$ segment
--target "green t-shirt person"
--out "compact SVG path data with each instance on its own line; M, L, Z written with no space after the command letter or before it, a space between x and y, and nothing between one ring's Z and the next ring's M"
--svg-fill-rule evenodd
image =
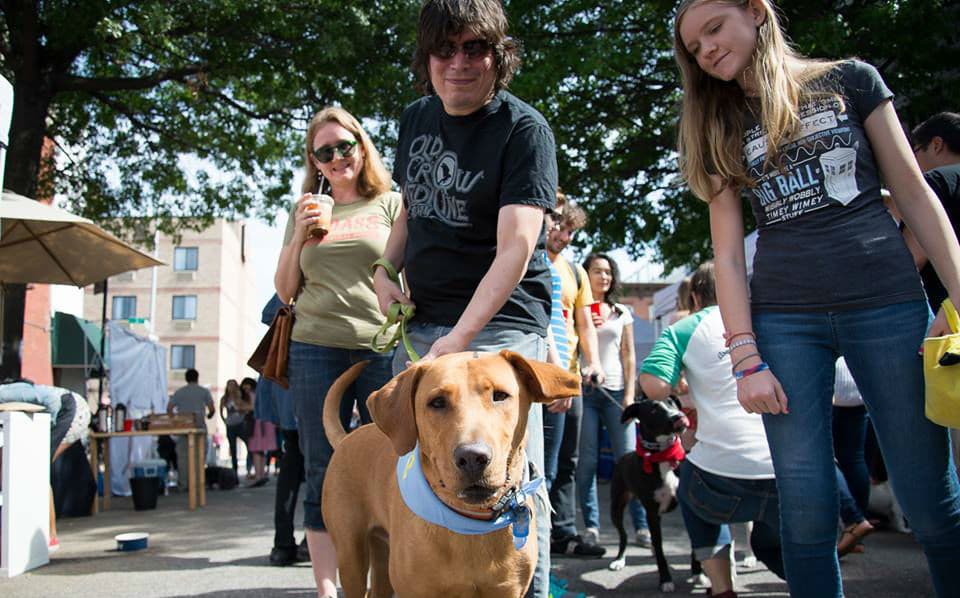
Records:
M387 192L371 199L361 199L348 205L334 204L330 232L320 241L311 238L303 244L299 262L304 279L296 301L296 317L291 336L293 341L344 349L370 348L372 338L386 319L379 309L372 283L371 264L382 256L393 223L400 209L401 199L399 193ZM290 211L283 243L288 244L294 232L296 203Z

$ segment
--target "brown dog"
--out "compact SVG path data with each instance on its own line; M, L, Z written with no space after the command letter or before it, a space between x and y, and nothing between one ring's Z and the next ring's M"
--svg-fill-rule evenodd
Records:
M363 365L354 366L336 381L327 395L324 410L324 429L335 450L326 474L322 499L323 517L336 549L342 585L346 598L388 598L395 592L399 598L520 598L530 583L537 556L536 524L533 518L533 497L519 493L529 513L529 536L517 541L515 523L494 531L466 535L426 521L408 508L407 480L412 458L406 457L398 470L398 458L419 448L419 463L430 490L454 519L464 516L470 521L497 518L501 507L526 478L527 462L525 452L527 414L532 403L543 403L580 394L579 378L555 366L530 360L510 351L484 354L458 353L410 367L368 398L367 404L375 425L366 425L346 436L338 417L342 393L358 377ZM366 594L368 570L372 572L370 594ZM401 492L398 477L403 478L405 491Z

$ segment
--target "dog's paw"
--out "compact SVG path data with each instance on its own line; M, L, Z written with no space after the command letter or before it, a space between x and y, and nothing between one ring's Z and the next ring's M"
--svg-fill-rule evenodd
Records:
M742 564L741 562L742 567L746 568L751 569L756 567L758 562L756 557L752 555L744 557Z
M671 581L661 583L660 588L661 592L668 593L675 591L675 584Z
M622 570L625 566L625 556L624 558L620 558L613 561L608 565L609 570L614 571L618 571Z

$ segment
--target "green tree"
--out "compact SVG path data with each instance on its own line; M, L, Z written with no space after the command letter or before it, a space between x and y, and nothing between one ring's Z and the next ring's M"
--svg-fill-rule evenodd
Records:
M13 85L15 95L4 186L29 197L65 194L74 211L108 226L159 227L170 234L185 226L201 227L216 217L242 215L258 210L266 214L287 200L291 179L302 158L302 134L311 115L326 104L340 104L360 116L388 121L413 97L404 57L410 56L416 12L413 0L380 0L350 4L335 0L137 0L55 0L51 1L3 0L0 4L0 71ZM11 285L4 291L3 373L18 375L24 285ZM45 137L54 141L60 151L40 159Z
M118 217L152 215L168 232L182 224L200 225L215 217L240 215L287 201L293 171L302 161L302 133L311 115L325 104L338 103L364 117L390 118L413 96L405 64L415 24L412 1L394 0L347 4L334 0L199 0L118 2L110 0L39 2L10 0L0 3L3 17L0 41L3 74L14 84L15 100L7 165L7 187L28 196L55 190L67 195L75 210L100 222L115 221ZM39 154L45 136L60 147L59 158L42 168ZM189 217L195 220L173 221L173 217Z

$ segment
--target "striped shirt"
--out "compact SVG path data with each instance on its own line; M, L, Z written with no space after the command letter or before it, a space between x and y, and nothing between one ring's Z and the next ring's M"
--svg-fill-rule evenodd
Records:
M552 333L556 350L562 364L570 364L570 353L567 338L566 323L563 316L561 298L561 278L553 263L550 263L551 283L551 310L550 329Z

